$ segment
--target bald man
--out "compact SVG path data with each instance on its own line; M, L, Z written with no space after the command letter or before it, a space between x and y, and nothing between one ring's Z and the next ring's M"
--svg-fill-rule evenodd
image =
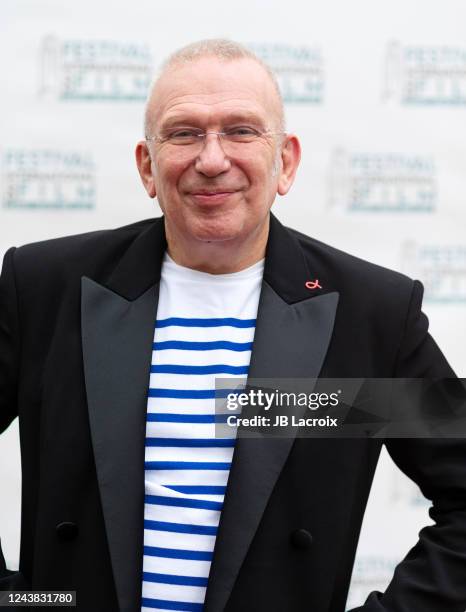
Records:
M272 71L244 47L231 41L217 40L189 44L168 60L150 92L145 113L145 138L135 147L138 170L149 197L157 199L164 216L120 228L23 246L6 252L0 286L0 429L19 415L23 472L21 559L18 573L0 566L0 589L76 590L78 611L172 610L216 612L343 612L360 528L382 440L309 438L293 435L243 437L236 426L221 438L216 428L229 417L215 408L216 378L228 377L233 383L257 379L451 377L455 375L427 330L427 319L421 312L422 284L350 256L281 225L270 211L276 195L285 195L292 185L301 156L298 137L285 132L282 99ZM392 458L434 503L430 513L436 523L420 532L419 541L397 568L387 592L370 594L361 612L465 612L466 594L466 446L461 440L389 440L384 441Z

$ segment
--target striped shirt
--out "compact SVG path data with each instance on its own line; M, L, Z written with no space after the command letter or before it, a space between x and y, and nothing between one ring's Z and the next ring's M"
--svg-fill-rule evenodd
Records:
M235 444L236 430L232 426L230 438L215 437L215 422L225 421L225 416L215 413L215 378L228 378L244 382L248 372L264 265L263 260L244 270L233 274L212 275L179 266L166 255L163 262L153 349L147 409L145 463L144 545L142 595L143 612L173 610L199 612L203 610L208 577Z

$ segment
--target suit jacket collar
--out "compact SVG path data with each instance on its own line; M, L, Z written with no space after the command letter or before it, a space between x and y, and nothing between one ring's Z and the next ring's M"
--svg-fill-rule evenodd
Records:
M278 221L276 217L271 214L269 235L267 245L264 272L264 279L284 301L291 304L313 296L304 284L310 279L308 266L302 250L296 237Z
M164 217L159 217L139 234L118 263L105 285L108 289L130 301L136 300L150 288L158 283L160 279L162 264L167 245L164 226Z
M82 335L85 378L92 440L111 559L119 605L122 612L136 612L140 607L142 563L144 498L144 450L147 395L154 323L156 316L161 265L166 247L163 218L156 220L136 238L103 286L88 278L82 278ZM306 288L310 273L302 250L296 237L271 216L270 232L267 247L264 274L249 373L249 378L313 378L318 377L331 337L339 294ZM224 609L268 501L293 444L291 434L288 438L264 439L238 439L236 445L212 563L205 604L205 612L218 612Z
M290 304L324 293L318 288L311 293L304 283L315 278L315 270L309 270L304 254L296 237L278 221L274 215L270 213L270 228L265 258L264 279L284 301ZM164 217L158 218L136 238L115 268L108 280L104 283L106 287L130 301L135 300L149 288L159 282L163 258L167 245L164 226Z

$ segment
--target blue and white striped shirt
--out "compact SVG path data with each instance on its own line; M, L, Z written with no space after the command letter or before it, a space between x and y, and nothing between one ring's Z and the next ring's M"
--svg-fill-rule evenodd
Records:
M233 427L230 438L215 437L215 423L225 418L215 414L215 378L219 377L245 380L248 372L264 265L263 260L244 270L233 274L212 275L179 266L166 255L163 263L153 349L147 409L145 464L144 551L143 567L142 611L171 610L201 612L203 608L209 572L235 444L236 431Z

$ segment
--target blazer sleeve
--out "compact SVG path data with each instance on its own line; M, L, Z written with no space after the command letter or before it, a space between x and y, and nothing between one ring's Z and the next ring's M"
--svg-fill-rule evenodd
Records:
M0 281L0 434L6 429L17 415L17 401L20 337L16 287L13 263L14 247L5 254ZM0 545L0 590L23 589L27 588L27 583L21 573L7 570L3 554Z
M433 502L429 514L435 523L420 530L418 541L395 570L392 580L384 593L372 592L363 606L351 612L465 612L466 608L466 439L429 438L409 439L393 438L385 441L388 452L398 467L419 486L424 496ZM423 288L420 282L415 281L409 306L403 338L399 350L394 377L439 379L455 377L454 372L433 339L428 333L428 319L421 311ZM457 380L455 392L464 412L466 403L464 385Z

